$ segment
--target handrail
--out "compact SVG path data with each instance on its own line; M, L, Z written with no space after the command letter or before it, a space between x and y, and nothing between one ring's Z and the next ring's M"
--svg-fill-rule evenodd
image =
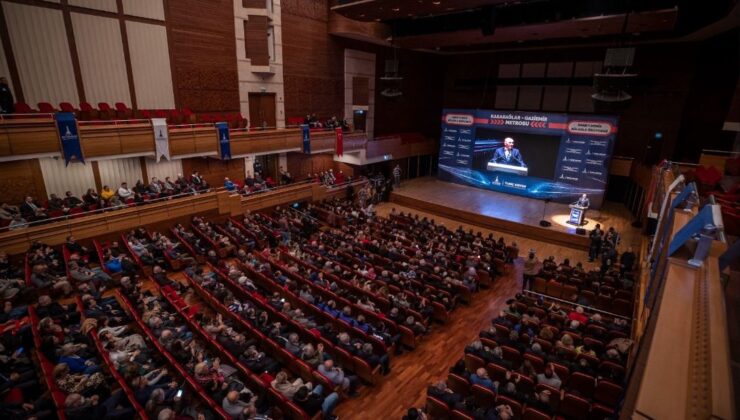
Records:
M524 290L524 293L535 295L547 299L557 301L564 304L575 306L580 306L586 310L593 312L603 313L612 317L619 318L632 321L632 317L627 317L593 307L584 305L554 297L549 295L543 294L529 290Z
M240 191L234 191L234 193L238 193L244 197L252 196L252 195L284 189L291 186L311 184L314 180L304 180L302 181L292 182L288 184L284 184L275 186L270 188L270 187L258 190L245 193Z
M137 123L150 123L150 119L118 119L114 120L78 120L78 126L99 125L102 123L107 124L111 124L115 126L122 125L129 125Z
M81 218L91 215L98 214L110 211L122 210L128 208L151 204L155 204L169 200L186 197L205 194L211 192L217 192L225 189L225 187L217 187L206 190L186 193L175 194L171 196L163 197L147 200L142 203L123 204L122 206L117 206L105 207L73 214L68 214L61 216L39 220L29 221L24 226L12 230L19 230L34 226L38 226L74 218ZM0 228L0 233L11 230L9 226Z
M215 127L215 123L213 122L201 122L199 123L190 123L174 124L170 124L169 123L168 128L192 128L211 127Z
M11 120L20 119L25 116L33 118L38 118L46 116L52 119L55 119L55 113L14 113L12 114L0 114L0 122L7 120Z
M706 153L723 154L736 155L740 155L740 151L728 151L718 150L706 149L702 149L701 153Z

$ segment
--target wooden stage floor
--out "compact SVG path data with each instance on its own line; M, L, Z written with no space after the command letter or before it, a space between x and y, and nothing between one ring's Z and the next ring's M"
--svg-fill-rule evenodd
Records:
M497 232L510 234L578 249L588 249L588 236L576 234L576 227L567 224L570 210L567 204L550 202L497 192L441 181L432 177L424 177L405 182L392 193L391 202L452 219L491 229ZM589 232L599 222L604 230L612 225L620 232L631 229L630 223L632 218L628 210L621 204L606 202L600 210L588 210L586 219L587 224L582 227ZM539 225L544 213L544 219L553 223L550 227L544 228Z

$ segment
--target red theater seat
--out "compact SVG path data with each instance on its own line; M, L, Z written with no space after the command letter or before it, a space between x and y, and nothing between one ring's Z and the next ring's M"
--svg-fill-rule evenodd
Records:
M61 112L69 112L76 113L78 110L71 103L67 102L62 102L59 104Z
M449 418L450 412L449 408L446 403L431 396L427 396L427 404L426 406L428 415L434 419L441 420L445 420Z
M127 105L121 102L118 102L114 104L116 111L116 117L120 119L129 119L133 117L133 112L129 107L128 109Z
M522 420L551 420L552 416L530 407L529 407L524 410L522 416Z
M498 395L496 398L496 405L509 405L511 408L515 419L521 418L522 412L522 404L515 400L506 396Z
M573 394L568 393L564 395L559 407L559 413L570 419L581 420L587 420L589 416L590 406L588 400Z
M594 397L596 401L612 407L616 405L620 400L624 390L621 386L607 380L600 380L595 388Z
M27 103L23 102L17 102L15 105L15 113L22 114L33 113L37 112L37 111L31 108Z
M38 106L39 112L46 113L53 113L57 112L57 110L51 103L45 102L40 102L36 105Z

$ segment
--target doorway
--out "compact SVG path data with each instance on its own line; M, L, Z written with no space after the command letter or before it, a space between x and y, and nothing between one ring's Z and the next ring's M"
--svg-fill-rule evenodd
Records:
M272 129L276 128L276 100L275 93L255 93L251 92L248 94L250 121L250 127L260 129Z
M366 128L366 121L367 111L363 110L353 110L353 129L357 131L365 132Z

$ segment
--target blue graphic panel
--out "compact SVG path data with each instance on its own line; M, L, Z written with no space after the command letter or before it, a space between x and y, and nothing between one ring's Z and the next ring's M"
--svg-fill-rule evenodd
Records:
M609 163L617 130L618 117L604 116L476 110L445 109L443 113L439 160L439 177L443 180L472 185L477 187L535 198L564 202L575 201L579 195L585 193L589 195L592 207L600 208L607 183Z

